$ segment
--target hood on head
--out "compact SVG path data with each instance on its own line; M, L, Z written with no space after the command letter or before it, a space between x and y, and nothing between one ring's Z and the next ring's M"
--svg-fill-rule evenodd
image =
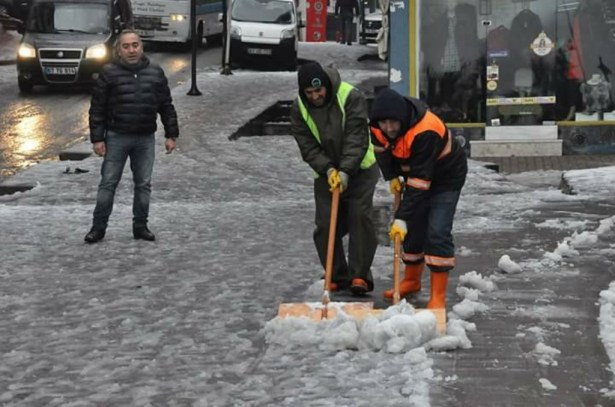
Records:
M298 72L299 95L304 103L309 106L313 106L309 100L305 97L304 90L309 87L315 87L324 86L327 90L327 94L324 106L328 106L331 101L334 94L337 90L341 81L339 74L333 67L323 67L317 62L309 62L303 65L302 65Z
M379 128L378 121L390 119L399 121L401 125L399 135L406 133L410 127L424 116L426 109L424 105L418 100L404 97L392 89L387 88L381 91L372 102L369 117L371 126Z

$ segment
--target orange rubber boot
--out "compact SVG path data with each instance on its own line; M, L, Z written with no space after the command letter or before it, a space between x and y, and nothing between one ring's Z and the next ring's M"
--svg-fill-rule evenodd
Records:
M424 262L420 262L422 263L406 265L405 270L405 275L400 284L400 299L412 293L419 292L421 289L421 278L424 267ZM384 298L388 300L392 300L394 293L394 289L389 289L384 292Z
M431 297L427 305L427 309L431 309L446 308L446 293L448 281L449 272L431 272Z

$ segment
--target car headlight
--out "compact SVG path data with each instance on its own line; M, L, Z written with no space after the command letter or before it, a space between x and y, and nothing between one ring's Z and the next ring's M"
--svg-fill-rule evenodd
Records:
M232 39L242 40L241 39L241 30L240 28L236 26L232 26L230 31L230 35Z
M187 20L188 17L184 15L172 14L170 16L171 21L176 21L180 22L186 20Z
M105 45L103 44L98 44L88 48L86 52L86 58L98 59L102 59L106 57L107 55L107 49Z
M294 30L292 29L286 29L281 31L281 39L289 39L294 37L295 35Z
M18 56L21 58L35 58L36 56L36 52L35 48L31 45L26 43L21 43L18 49Z

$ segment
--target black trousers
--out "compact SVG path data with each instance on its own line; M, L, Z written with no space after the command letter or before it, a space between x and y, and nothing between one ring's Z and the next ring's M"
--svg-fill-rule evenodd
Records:
M353 15L340 15L341 27L342 43L352 43L353 21Z
M376 184L380 175L377 164L368 169L360 171L350 178L348 187L340 196L340 201L336 231L333 266L332 281L343 287L348 286L353 278L361 278L368 283L369 291L373 290L373 277L371 271L371 267L377 246L377 240L375 228L372 218L373 210L373 197ZM316 206L314 240L321 264L325 268L326 264L329 228L331 212L332 194L329 189L326 177L320 177L314 180L314 193ZM347 234L349 235L348 244L348 260L346 257L342 239Z

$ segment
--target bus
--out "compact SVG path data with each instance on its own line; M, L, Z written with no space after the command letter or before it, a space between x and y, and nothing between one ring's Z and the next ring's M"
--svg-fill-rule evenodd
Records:
M191 0L131 0L134 17L134 26L144 41L152 42L181 43L187 44L191 43L190 28L190 10ZM199 44L204 38L209 42L220 42L224 25L222 21L223 5L222 0L196 0L196 14L197 36Z

